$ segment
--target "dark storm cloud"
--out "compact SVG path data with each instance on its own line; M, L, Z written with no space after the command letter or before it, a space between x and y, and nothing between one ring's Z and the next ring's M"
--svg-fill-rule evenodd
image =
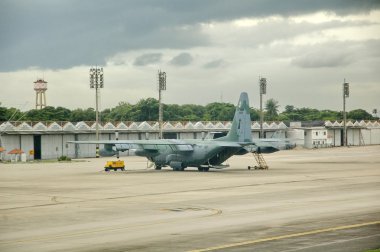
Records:
M223 59L217 59L219 60L214 60L207 63L202 67L210 69L213 68L217 68L224 65L224 63L225 63Z
M140 56L135 59L134 64L134 65L139 66L143 66L151 64L158 63L161 61L162 55L161 53L151 53L149 54L145 54Z
M174 57L169 63L173 65L180 66L185 66L191 64L192 60L193 62L193 57L188 53L180 53L180 54Z
M271 15L281 15L285 16L308 13L323 10L330 11L343 15L352 13L363 12L379 8L380 1L369 1L341 0L331 1L297 0L291 1L263 0L208 0L179 1L161 0L132 1L116 0L112 1L90 0L77 1L71 0L52 1L48 0L2 0L0 4L0 33L2 38L0 42L0 71L7 71L21 69L33 66L45 68L67 68L78 65L104 64L106 59L117 53L137 49L146 49L169 48L183 49L210 44L207 35L201 33L197 26L200 22L220 21L246 17L261 17Z
M357 42L353 41L349 42L329 42L312 46L297 47L299 51L302 51L299 56L294 57L291 61L291 64L303 68L308 68L339 67L357 63L359 61L374 58L380 61L380 53L374 48L379 48L380 44L380 40L370 40L365 42Z

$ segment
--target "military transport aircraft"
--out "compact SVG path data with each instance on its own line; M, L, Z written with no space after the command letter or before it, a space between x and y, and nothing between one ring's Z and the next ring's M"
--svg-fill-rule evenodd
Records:
M270 153L278 151L277 147L259 139L253 140L251 132L251 123L249 101L247 93L243 92L240 97L233 120L231 128L227 135L216 139L206 139L202 140L198 139L180 140L169 139L149 140L110 140L88 141L71 141L68 143L83 144L104 144L104 149L100 150L100 156L111 156L118 155L119 151L134 150L136 155L146 157L155 164L155 169L159 170L163 167L169 166L175 171L182 171L188 167L197 167L199 171L208 171L210 167L219 169L229 167L222 164L229 158L234 155L242 155L249 152Z

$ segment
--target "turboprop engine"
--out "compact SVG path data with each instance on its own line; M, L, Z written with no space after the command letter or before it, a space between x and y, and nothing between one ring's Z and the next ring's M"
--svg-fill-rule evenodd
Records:
M186 166L183 162L175 161L171 161L169 164L169 166L175 170L184 170L182 169L186 168Z
M188 166L182 161L186 158L182 155L176 154L171 154L166 157L166 163L168 163L170 167L171 167L175 170L182 170Z
M106 157L110 157L119 154L117 153L119 152L114 150L112 145L106 144L105 144L103 149L100 149L99 152L100 156Z

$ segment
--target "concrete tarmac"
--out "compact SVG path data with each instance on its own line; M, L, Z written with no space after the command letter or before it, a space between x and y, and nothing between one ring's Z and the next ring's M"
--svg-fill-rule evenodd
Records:
M248 170L247 166L255 166L253 155L236 156L229 160L230 168L199 173L194 167L179 173L166 168L155 172L142 157L124 157L127 171L105 172L103 166L111 158L89 159L71 163L45 162L0 164L0 251L203 251L363 251L380 247L380 146L336 148L313 150L291 150L265 155L270 170Z

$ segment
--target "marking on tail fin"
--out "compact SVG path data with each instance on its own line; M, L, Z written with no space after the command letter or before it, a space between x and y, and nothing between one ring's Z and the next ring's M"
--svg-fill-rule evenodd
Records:
M235 112L234 117L231 128L229 132L225 138L222 140L232 141L243 142L247 142L251 141L252 137L251 132L251 123L249 103L248 95L245 91L240 94L240 98L237 106Z

